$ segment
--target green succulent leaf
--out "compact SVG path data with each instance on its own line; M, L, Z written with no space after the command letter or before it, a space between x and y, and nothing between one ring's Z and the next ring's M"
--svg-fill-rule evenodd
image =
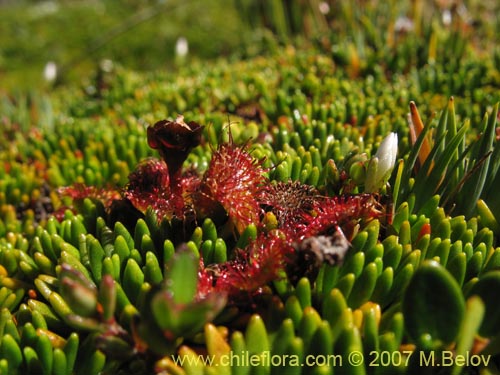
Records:
M213 359L213 366L217 366L218 373L222 374L220 375L231 374L230 368L226 362L222 362L222 356L226 356L230 353L231 347L225 340L222 335L214 325L210 324L206 324L204 330L206 341L207 348L209 355L211 355Z
M456 351L457 355L466 356L468 352L472 349L473 343L484 316L485 310L484 304L480 297L476 296L473 296L466 300L466 308L465 317L463 321L457 341ZM454 375L458 375L463 369L455 363L452 373Z
M167 269L167 275L165 283L166 289L171 295L174 303L181 304L186 304L192 302L196 293L197 287L197 283L198 261L191 252L186 249L178 251L174 256Z

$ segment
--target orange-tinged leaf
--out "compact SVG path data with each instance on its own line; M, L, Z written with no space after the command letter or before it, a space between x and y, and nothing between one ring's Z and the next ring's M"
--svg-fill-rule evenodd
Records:
M217 367L219 374L230 374L231 372L230 367L224 366L224 363L221 361L223 357L229 355L231 348L217 328L217 327L212 324L205 324L205 330L206 344L208 353L213 359L212 365Z
M412 100L410 103L410 115L409 119L411 143L414 145L417 139L424 129L424 125L422 121L416 105ZM418 157L420 165L423 165L430 153L432 148L430 139L426 137L423 141ZM434 164L433 161L429 169L429 174L432 169Z

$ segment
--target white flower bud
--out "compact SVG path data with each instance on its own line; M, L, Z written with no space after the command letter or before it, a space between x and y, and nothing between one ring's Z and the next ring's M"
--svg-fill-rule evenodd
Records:
M176 56L180 58L184 58L188 53L189 48L187 39L184 37L179 37L176 42L175 48L175 52Z
M53 82L57 77L57 66L55 62L51 61L50 61L45 65L43 74L44 78L47 82Z
M390 133L381 143L375 155L373 156L368 164L365 183L365 191L369 193L377 192L388 180L395 165L398 148L398 140L397 133Z

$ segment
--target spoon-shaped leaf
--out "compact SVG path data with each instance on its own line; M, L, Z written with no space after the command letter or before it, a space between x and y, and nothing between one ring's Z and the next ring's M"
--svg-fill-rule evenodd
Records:
M500 330L500 305L498 302L498 292L500 289L500 272L496 271L492 271L487 273L480 277L479 281L471 288L470 294L471 296L476 295L481 298L485 306L485 311L483 321L478 331L481 336L490 337L497 335Z
M403 308L406 330L410 337L424 350L434 350L452 342L456 339L465 313L465 302L460 287L454 278L445 268L435 261L426 261L416 270L413 277L409 283L403 298Z

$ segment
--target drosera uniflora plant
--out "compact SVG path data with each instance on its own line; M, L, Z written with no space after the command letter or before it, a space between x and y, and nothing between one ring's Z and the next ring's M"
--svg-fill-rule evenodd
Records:
M229 227L225 232L237 237L242 236L247 228L256 227L244 248L237 248L229 262L202 269L201 276L210 278L215 289L254 292L276 278L289 262L295 259L293 253L298 251L301 242L311 237L345 236L342 229L347 230L349 239L354 236L360 221L367 221L385 214L376 194L344 195L333 197L324 196L313 187L297 182L291 182L276 185L266 177L263 161L255 159L249 152L248 142L238 147L229 131L229 140L218 145L214 151L207 169L201 177L188 167L184 172L182 167L191 149L201 142L200 134L201 126L193 122L186 124L181 115L174 121L160 121L148 129L148 142L151 147L159 149L163 162L151 159L140 165L137 172L133 172L123 198L144 214L151 207L160 221L164 218L181 222L187 237L194 224L209 219L217 225ZM397 150L397 136L392 132L382 143L378 152L367 167L373 177L370 182L372 189L384 187L394 166ZM339 251L340 259L348 248L347 238ZM299 198L304 193L309 198L304 201ZM322 262L315 262L315 268L321 267ZM298 280L303 275L295 274L294 279ZM378 158L382 161L378 164L372 161ZM204 259L204 267L209 266ZM205 286L210 283L201 281ZM323 259L319 253L315 256Z
M184 235L178 236L178 244L188 239L197 223L209 219L218 226L228 228L224 232L235 240L242 236L250 236L243 246L238 242L231 258L225 263L211 266L207 259L202 259L201 277L206 277L209 281L200 280L201 285L210 285L216 290L254 292L275 279L286 269L293 280L298 280L305 275L315 275L325 261L331 265L340 264L349 246L349 242L359 230L359 224L386 215L385 208L379 201L379 195L372 193L354 195L350 194L328 197L312 186L298 182L276 183L269 180L263 165L264 160L257 160L250 154L248 141L241 146L236 145L229 131L229 141L220 143L214 151L207 169L201 177L193 168L182 168L190 151L202 142L201 133L203 127L193 121L186 123L182 115L173 120L162 120L149 127L147 133L149 146L158 150L163 160L151 158L144 160L129 176L129 182L125 188L121 199L115 199L117 195L110 195L103 202L113 223L119 218L126 218L129 226L136 226L133 221L145 216L148 210L152 210L158 221L166 220L179 228ZM369 187L374 190L383 188L394 166L397 150L397 136L393 132L382 141L376 155L368 161L366 165ZM83 196L74 192L94 191L90 188L76 187L62 189L63 193L82 200ZM91 195L95 198L106 198L102 193ZM305 265L296 266L306 259ZM301 245L306 240L307 245Z

